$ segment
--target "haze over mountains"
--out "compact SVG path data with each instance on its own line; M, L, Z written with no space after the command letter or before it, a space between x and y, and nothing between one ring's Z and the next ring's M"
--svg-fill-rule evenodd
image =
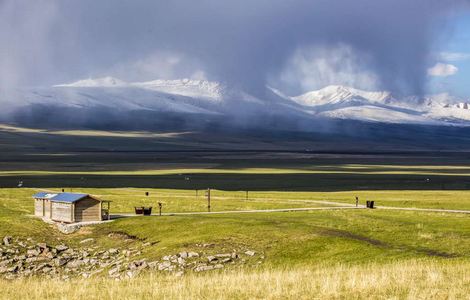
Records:
M65 114L71 114L82 123L93 118L95 123L112 115L118 119L128 120L130 115L141 114L164 120L177 119L177 122L189 122L213 119L235 123L241 126L262 122L258 119L274 118L278 123L285 119L302 123L300 128L308 131L311 122L330 120L354 120L363 122L447 126L470 126L470 100L457 98L447 94L432 95L423 97L398 97L387 91L365 91L343 86L330 86L294 97L285 96L281 92L271 88L266 88L266 93L261 96L252 95L244 91L221 83L202 80L158 80L143 82L127 82L111 77L87 79L71 83L42 88L25 88L1 93L0 100L4 108L10 108L9 112L2 117L8 121L22 122L25 118L42 119L47 123L52 118L60 119ZM146 118L136 117L133 123L144 122Z

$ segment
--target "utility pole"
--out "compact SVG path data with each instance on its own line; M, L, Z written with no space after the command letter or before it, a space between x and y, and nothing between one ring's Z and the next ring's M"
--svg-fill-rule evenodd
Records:
M208 212L212 211L211 210L210 200L211 196L211 191L209 187L206 192L206 195L208 203Z

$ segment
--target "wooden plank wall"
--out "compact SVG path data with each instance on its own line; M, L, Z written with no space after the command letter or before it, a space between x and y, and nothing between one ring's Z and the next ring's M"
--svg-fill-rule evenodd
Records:
M50 201L46 199L45 201L44 199L44 217L49 219L51 215L50 216L50 211L51 205Z
M99 221L101 221L101 217L100 206L101 205L100 201L90 198L85 198L77 202L75 202L75 214L74 212L76 222Z
M73 222L71 212L72 208L72 204L70 203L53 202L52 205L52 220L56 221L65 222Z
M42 217L44 212L44 207L43 209L44 201L41 199L35 199L35 215L38 216Z

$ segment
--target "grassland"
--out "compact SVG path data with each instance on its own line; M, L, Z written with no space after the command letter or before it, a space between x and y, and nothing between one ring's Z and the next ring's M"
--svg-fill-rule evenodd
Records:
M212 188L212 211L332 206L328 202L353 204L357 195L362 205L367 200L375 200L377 205L384 206L470 210L470 160L465 152L384 152L380 149L373 149L369 152L356 152L350 149L342 153L325 152L312 142L276 145L274 141L258 141L244 145L241 138L212 141L204 136L182 141L172 134L84 132L54 131L11 131L0 134L0 236L34 237L38 241L45 241L53 245L63 242L78 248L82 239L94 238L96 246L117 248L138 247L147 242L152 244L142 249L141 258L152 260L184 250L205 251L209 254L240 249L254 250L260 255L248 260L245 266L202 274L187 273L181 278L172 274L146 273L135 279L116 282L100 276L88 280L76 279L66 283L42 278L29 278L16 281L0 281L1 298L115 299L178 298L301 299L322 298L362 299L366 298L419 299L466 298L469 292L470 274L470 224L468 215L409 211L363 210L287 212L211 215L184 215L124 218L108 223L82 229L72 235L63 235L53 227L31 216L33 212L32 194L40 190L84 192L112 201L111 213L132 213L134 206L157 206L158 201L163 203L165 212L201 212L207 210L204 189ZM110 237L110 233L118 232L134 238L130 240ZM201 250L200 243L213 244L213 248ZM20 179L26 188L15 188ZM320 151L306 151L307 146ZM223 151L232 146L238 150Z
M182 278L169 275L149 274L136 279L117 282L101 278L93 280L75 280L68 282L35 278L8 282L0 280L1 293L0 299L113 299L467 299L470 292L470 267L469 263L437 262L431 260L419 261L412 260L385 264L370 264L352 267L348 265L305 267L301 268L246 270L205 274L191 274Z

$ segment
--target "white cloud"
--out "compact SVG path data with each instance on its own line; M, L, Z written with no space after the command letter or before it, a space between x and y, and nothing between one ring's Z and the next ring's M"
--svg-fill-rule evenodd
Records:
M470 60L470 53L456 52L443 52L439 55L442 60L450 62L461 61L466 60Z
M451 64L437 63L436 65L431 68L428 69L428 75L431 76L445 77L455 75L458 71L459 69L455 66Z
M282 85L293 86L298 85L300 89L304 92L325 87L329 85L342 85L371 90L376 89L379 81L376 75L365 68L368 63L367 55L360 55L350 46L344 44L340 44L332 47L310 47L298 49L288 62L286 67L281 74L278 80Z
M125 79L127 81L139 81L159 79L178 79L182 78L199 79L206 79L206 75L200 63L181 53L166 51L156 51L150 55L135 61L128 61L120 63L114 66L104 74L111 74L116 77Z

